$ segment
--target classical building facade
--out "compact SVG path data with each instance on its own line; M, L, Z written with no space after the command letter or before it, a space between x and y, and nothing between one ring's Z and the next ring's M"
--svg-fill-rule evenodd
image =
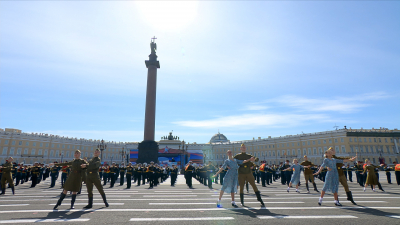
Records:
M74 155L74 151L78 149L82 152L82 158L87 157L92 158L94 149L100 144L100 140L94 140L90 139L62 137L57 135L38 133L24 133L20 130L16 129L7 129L0 129L0 163L4 163L7 158L11 156L13 157L15 162L19 163L32 164L36 162L47 164L55 161L60 162L71 161ZM123 160L125 154L123 153L126 148L126 143L118 142L104 142L107 144L107 148L103 153L103 161L111 162L112 161L119 163Z
M348 157L353 156L357 153L360 160L370 159L373 163L378 164L380 159L384 159L387 164L400 160L399 153L400 131L396 129L391 130L383 129L342 129L330 131L305 134L289 135L281 137L272 137L241 141L236 141L232 142L222 135L226 140L216 142L214 136L210 141L208 148L203 150L206 161L211 161L216 165L222 164L226 157L226 152L229 148L235 154L240 153L240 147L243 142L247 147L247 152L259 158L269 164L278 164L288 159L291 160L297 157L301 162L303 156L307 155L309 160L316 164L321 164L324 153L329 147L334 147L338 156Z
M167 147L171 148L202 151L206 164L209 160L215 165L221 165L226 158L226 152L229 148L235 154L240 153L240 147L243 142L247 147L247 152L256 156L269 164L278 164L288 159L299 158L301 162L303 156L307 155L310 161L318 165L322 162L324 152L330 147L335 147L338 156L353 156L357 153L360 160L370 159L374 164L378 164L381 157L388 165L400 159L400 131L396 129L392 130L384 129L340 129L330 131L304 134L290 135L279 137L258 138L253 140L231 141L224 135L219 132L212 136L209 143L199 144L180 141L178 137L164 137L158 142L160 149ZM6 158L12 156L17 163L31 164L37 162L45 164L56 161L72 161L74 152L77 148L82 151L82 157L92 157L94 149L100 144L100 140L64 137L56 135L39 133L24 133L19 129L0 129L0 163L4 163ZM129 149L137 149L139 142L116 142L110 141L104 143L108 146L103 152L103 161L108 163L112 162L121 163L127 159Z

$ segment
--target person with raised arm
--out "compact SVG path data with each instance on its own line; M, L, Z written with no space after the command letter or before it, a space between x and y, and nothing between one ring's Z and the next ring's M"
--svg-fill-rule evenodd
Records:
M74 160L69 162L63 163L51 163L50 166L71 166L71 172L66 181L63 188L63 192L61 194L59 199L54 207L54 210L57 210L57 207L60 206L68 191L72 192L71 204L71 208L69 209L74 209L74 205L76 198L77 193L80 189L82 184L82 179L81 172L82 174L85 168L86 170L87 163L86 161L80 158L81 154L80 150L76 150L74 154Z
M325 194L327 191L331 191L334 195L335 203L336 206L342 206L339 201L338 197L339 176L336 164L339 163L347 162L351 162L355 160L357 156L350 159L340 160L342 159L336 159L332 157L333 155L332 147L330 147L325 153L325 158L319 170L313 175L318 175L322 170L322 169L326 167L327 169L327 173L325 178L325 182L319 199L318 204L321 205Z

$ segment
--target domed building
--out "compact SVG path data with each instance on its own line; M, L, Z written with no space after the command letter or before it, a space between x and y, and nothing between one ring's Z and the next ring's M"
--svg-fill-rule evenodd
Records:
M209 143L211 144L216 143L225 143L230 141L226 138L226 136L218 132L218 133L212 136L212 138L211 138Z

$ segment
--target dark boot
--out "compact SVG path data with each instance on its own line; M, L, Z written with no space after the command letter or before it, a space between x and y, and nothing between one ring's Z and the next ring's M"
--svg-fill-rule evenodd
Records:
M66 196L64 193L61 193L60 198L57 202L54 208L52 209L56 210L58 206L60 206L63 200Z
M0 195L5 195L5 188L2 188L2 193L1 191Z
M309 192L309 187L307 182L306 185L307 192Z
M244 194L242 193L240 193L240 200L243 207L244 205Z
M107 203L106 196L104 193L103 195L101 195L106 207L109 207L109 204Z
M266 207L265 206L261 197L261 195L259 191L254 193L256 194L257 197L257 200L260 201L262 207Z
M71 208L69 209L74 209L74 205L76 198L77 195L75 194L76 195L72 195L71 202Z
M318 192L319 193L318 189L317 188L316 183L313 183L314 191Z
M88 205L84 207L84 209L88 209L92 208L93 202L93 197L89 197L88 201Z
M354 202L351 191L348 192L346 192L347 196L347 200L348 200L354 204L354 205L358 205Z
M14 186L10 188L12 189L12 194L15 195L15 190Z
M385 192L382 187L379 181L378 183L378 187L381 191Z

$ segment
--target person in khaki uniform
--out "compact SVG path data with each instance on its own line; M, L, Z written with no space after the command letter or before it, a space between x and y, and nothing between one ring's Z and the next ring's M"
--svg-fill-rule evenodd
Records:
M74 154L74 160L70 162L64 163L56 163L58 164L51 163L50 166L63 166L70 165L71 167L71 171L64 185L63 191L61 194L60 198L54 207L55 211L59 205L60 206L68 191L72 191L71 205L71 209L74 209L74 205L76 198L77 193L80 189L82 184L82 177L81 173L83 173L86 168L87 164L88 163L84 160L80 158L81 154L80 150L76 150Z
M317 166L312 163L313 162L308 161L307 155L305 155L304 158L305 162L304 160L300 165L305 166L309 166L309 167L304 169L304 175L306 183L307 193L311 193L309 191L308 181L311 181L312 185L313 183L314 191L319 192L316 185L314 181L314 177L313 172L310 168L310 167Z
M265 206L261 197L260 191L258 189L255 183L255 179L252 173L252 172L251 168L254 161L256 162L260 159L254 157L251 155L246 153L246 147L243 143L240 148L241 152L240 154L235 155L235 159L237 160L240 165L238 172L239 173L238 178L240 189L240 196L241 204L244 205L244 195L243 191L244 187L246 181L249 182L253 189L257 197L257 200L260 201L262 207L264 207ZM242 161L246 161L244 160L249 160L251 161L241 162Z
M384 164L378 165L380 166L375 166L371 164L370 160L366 159L365 161L366 165L364 169L363 174L367 173L367 179L365 183L364 192L366 191L366 187L369 185L371 185L373 191L375 192L375 185L378 185L379 189L385 192L379 182L378 178L375 173L375 169L380 167L384 166ZM367 172L368 170L368 174Z
M86 209L92 208L93 202L93 184L97 189L102 197L104 203L107 208L109 205L106 200L106 196L104 192L98 172L101 165L101 161L99 157L100 153L100 149L96 149L94 153L94 157L88 162L87 169L86 181L85 181L87 189L88 195L88 205L83 208Z
M343 167L343 163L337 163L336 165L339 176L339 182L341 183L345 190L347 197L347 199L355 205L357 205L354 201L352 195L351 191L350 191L347 183L347 179L344 174L344 172L342 168ZM331 150L332 154L332 158L343 160L347 160L351 158L342 157L338 157L334 154L336 153L334 148L332 147L328 148Z
M0 195L4 195L5 194L6 186L6 182L8 182L12 190L13 196L15 193L14 185L12 177L13 164L12 163L13 159L11 156L7 161L6 159L6 163L1 166L0 167L1 170L2 168L1 184L2 191Z

